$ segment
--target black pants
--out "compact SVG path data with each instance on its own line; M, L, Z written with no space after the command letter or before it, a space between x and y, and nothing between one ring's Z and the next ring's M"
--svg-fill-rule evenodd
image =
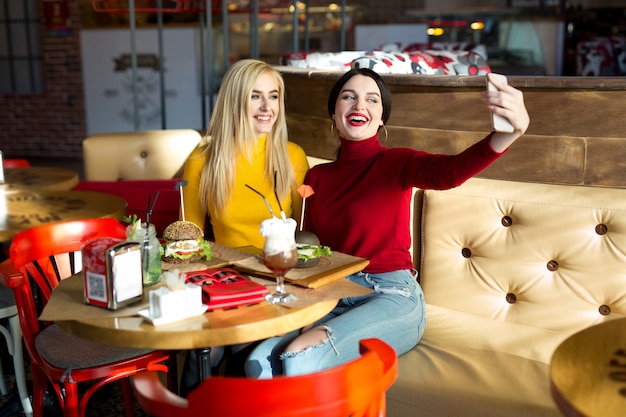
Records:
M246 359L259 342L249 343L251 344L211 348L210 357L210 361L211 375L217 375L239 377L246 377L244 366ZM188 350L185 359L180 384L180 395L184 397L200 384L199 368L198 363L198 354L199 350Z

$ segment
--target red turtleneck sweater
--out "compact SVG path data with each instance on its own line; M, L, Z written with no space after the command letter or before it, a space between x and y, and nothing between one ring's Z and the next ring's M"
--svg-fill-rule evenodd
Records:
M411 243L410 232L410 202L413 188L442 190L456 187L487 167L502 154L495 152L489 144L491 135L457 155L437 155L406 148L387 148L382 146L376 136L366 140L356 141L341 140L341 154L337 161L316 166L310 169L304 183L311 185L315 193L307 198L305 215L306 229L317 234L322 244L329 246L333 250L369 259L370 263L364 271L372 273L380 273L413 268L412 260L409 251Z

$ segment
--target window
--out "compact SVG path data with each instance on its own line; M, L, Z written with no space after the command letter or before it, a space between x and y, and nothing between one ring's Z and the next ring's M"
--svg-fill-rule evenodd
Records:
M43 92L43 75L40 31L41 31L39 0L0 0L0 94L30 94Z

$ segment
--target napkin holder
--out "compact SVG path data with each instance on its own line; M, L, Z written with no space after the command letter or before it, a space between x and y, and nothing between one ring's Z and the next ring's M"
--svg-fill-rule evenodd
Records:
M141 243L131 242L116 238L99 238L86 243L81 249L83 268L84 290L84 301L88 304L113 310L143 300L143 275L141 255Z
M161 287L155 290L150 291L149 296L149 313L152 318L156 318L178 316L186 317L190 315L195 314L202 309L202 297L201 288L193 285L188 284L182 289L173 291L166 287Z

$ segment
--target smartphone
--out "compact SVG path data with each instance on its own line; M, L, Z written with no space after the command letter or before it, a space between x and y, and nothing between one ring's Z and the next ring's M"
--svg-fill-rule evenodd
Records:
M498 132L503 132L510 133L514 131L514 128L508 119L502 116L492 113L491 112L492 125L493 129ZM501 74L491 73L491 76L495 78L502 83L507 84L508 82L506 76ZM488 77L485 77L487 81L487 87L488 91L497 91L496 87L489 81Z

